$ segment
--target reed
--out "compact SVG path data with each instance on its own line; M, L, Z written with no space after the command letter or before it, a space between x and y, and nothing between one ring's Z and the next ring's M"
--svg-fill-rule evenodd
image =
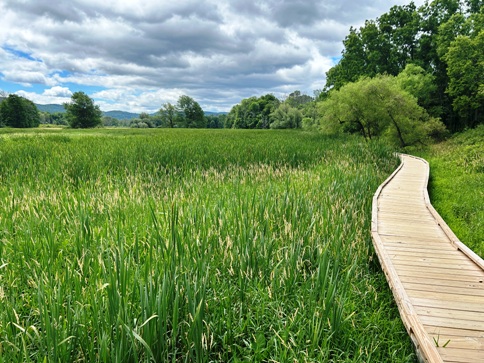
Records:
M379 361L405 362L414 359L411 346L374 255L369 234L371 194L398 163L386 145L300 132L220 130L211 131L175 130L42 130L15 132L7 130L0 135L0 362L209 362L276 361L282 362Z

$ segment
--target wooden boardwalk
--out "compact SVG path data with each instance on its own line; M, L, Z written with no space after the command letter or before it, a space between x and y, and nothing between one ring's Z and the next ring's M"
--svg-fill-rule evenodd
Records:
M430 204L427 189L429 170L428 164L425 160L405 155L400 155L402 162L398 169L379 187L373 199L372 236L379 259L395 298L404 324L415 346L420 360L430 362L465 362L484 363L484 261L459 241L454 234Z

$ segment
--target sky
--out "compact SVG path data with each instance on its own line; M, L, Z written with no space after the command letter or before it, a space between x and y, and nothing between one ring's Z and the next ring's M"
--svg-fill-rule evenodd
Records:
M0 90L10 93L16 93L40 104L68 102L73 92L82 91L89 95L103 111L116 110L135 112L155 112L166 102L175 104L180 95L189 95L206 111L225 112L245 98L270 93L282 99L295 90L311 95L325 85L325 73L339 61L343 47L342 42L352 26L359 27L368 19L374 19L386 12L394 5L409 4L409 0L109 0L0 0ZM415 0L416 6L422 5L425 0Z

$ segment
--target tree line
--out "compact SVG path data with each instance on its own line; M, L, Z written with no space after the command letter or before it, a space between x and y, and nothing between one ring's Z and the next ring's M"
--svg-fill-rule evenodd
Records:
M0 118L0 125L14 127L37 127L40 123L60 125L65 125L75 128L89 128L101 126L115 126L141 128L153 128L157 127L174 128L268 128L301 128L303 116L308 114L306 104L315 101L312 97L302 94L298 90L289 95L283 102L270 93L260 97L252 97L243 100L228 113L206 115L198 102L186 95L180 96L176 104L164 103L156 114L151 115L147 113L141 113L137 118L128 120L120 120L107 116L102 116L101 110L88 95L83 92L75 92L72 96L70 102L64 104L65 113L58 112L54 113L39 112L34 103L20 96L12 94L5 98L1 99ZM36 122L30 122L33 117Z

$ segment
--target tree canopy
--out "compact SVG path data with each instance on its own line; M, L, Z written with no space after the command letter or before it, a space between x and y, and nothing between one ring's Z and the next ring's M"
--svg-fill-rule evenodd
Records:
M178 111L175 105L172 104L168 102L169 103L164 103L159 111L159 113L161 117L161 126L172 128L174 128L176 124L178 116Z
M0 103L0 125L10 126L16 128L27 128L38 127L40 122L40 115L38 110L33 102L23 97L13 94L11 94Z
M178 112L177 123L179 127L194 128L202 128L206 127L206 121L203 110L199 104L192 98L186 95L181 95L177 102L176 109Z
M484 95L482 91L484 84L484 11L479 14L474 14L467 19L462 25L461 34L451 41L442 57L447 65L449 79L449 83L446 91L453 99L453 107L463 121L468 126L473 127L482 122L482 118L484 109ZM462 18L456 15L456 19Z
M343 42L344 48L340 62L327 72L325 91L336 90L351 82L356 82L362 77L374 77L380 74L386 74L395 76L404 71L407 65L413 64L422 68L425 74L432 78L433 87L427 87L425 98L417 96L420 105L428 110L433 116L440 115L445 124L453 131L473 126L483 122L482 115L483 101L480 90L483 83L482 76L482 35L484 4L483 0L434 0L418 8L414 4L395 6L375 20L367 20L364 25L358 29L352 28Z
M428 137L445 131L444 125L437 119L431 117L424 108L418 105L417 99L399 86L396 77L379 75L373 78L363 78L356 82L349 83L336 90L332 91L327 99L320 104L322 119L322 127L329 130L355 133L359 133L367 139L378 137L385 137L396 144L404 146L422 142Z
M92 128L101 125L102 121L102 113L99 106L95 105L91 98L83 92L75 92L71 97L71 103L65 103L64 106L66 110L66 117L70 126L73 128Z
M266 129L270 127L271 120L270 117L271 113L279 106L280 102L273 94L269 94L259 97L252 97L244 99L239 104L232 107L227 117L227 127L246 129Z
M285 103L280 104L278 108L270 115L272 121L270 125L270 129L281 129L300 128L301 126L303 116L302 115L301 111L285 102Z

